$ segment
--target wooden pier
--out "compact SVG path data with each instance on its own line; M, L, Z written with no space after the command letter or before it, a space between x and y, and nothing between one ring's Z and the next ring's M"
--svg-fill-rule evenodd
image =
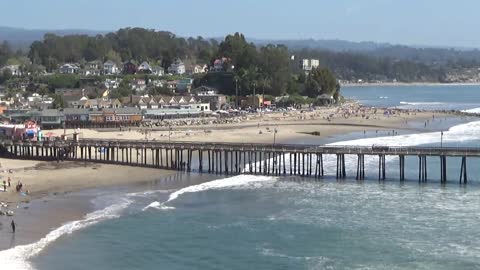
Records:
M387 165L386 156L398 157L399 163L398 180L405 181L405 157L418 157L418 182L428 182L427 157L437 157L440 161L440 183L447 183L447 158L461 158L459 183L467 184L467 158L480 158L480 148L391 147L377 146L369 147L268 144L215 143L193 142L173 142L113 140L82 140L76 141L14 142L10 141L0 141L0 153L1 157L33 160L60 161L66 160L105 163L166 169L182 171L230 175L244 174L278 176L296 176L316 178L325 178L325 170L324 157L329 154L336 158L336 179L343 179L350 177L360 181L365 179L365 156L378 159L378 180L382 181L387 179L386 170ZM354 163L346 163L345 159L347 155L356 157L356 175L347 176L347 166L355 166ZM389 177L396 180L397 175Z

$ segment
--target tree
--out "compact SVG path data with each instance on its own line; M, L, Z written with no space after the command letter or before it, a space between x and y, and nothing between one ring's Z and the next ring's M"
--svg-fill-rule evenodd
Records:
M12 73L10 69L6 68L4 69L3 70L0 75L0 84L2 84L7 81L12 77Z
M58 109L65 108L66 105L62 95L56 94L52 94L51 96L53 99L52 106L54 109Z
M319 68L313 68L308 76L307 81L305 87L306 94L310 97L316 97L319 95L324 94L335 95L335 93L340 91L339 87L337 88L338 83L334 75L329 69L325 68L317 67Z

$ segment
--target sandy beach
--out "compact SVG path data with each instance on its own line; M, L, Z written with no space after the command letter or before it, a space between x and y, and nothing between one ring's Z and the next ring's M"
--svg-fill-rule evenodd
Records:
M410 111L363 108L355 104L340 108L336 107L324 108L320 110L304 112L298 111L251 115L240 117L235 122L226 124L189 125L174 126L171 131L166 127L99 130L85 129L80 130L80 138L87 139L131 140L182 141L227 142L249 143L254 142L263 143L273 141L273 131L277 130L276 138L280 142L285 141L300 140L310 137L313 132L319 139L339 134L368 131L390 131L402 129L411 129L409 122L427 122L426 128L431 128L430 122L434 115L438 119L450 117L454 114L447 112L432 112ZM74 129L48 131L59 136L63 134L74 134ZM424 130L414 130L420 132ZM172 121L176 123L181 121Z
M409 111L362 108L354 103L341 108L337 107L324 108L320 110L304 112L296 111L243 116L233 123L226 124L184 125L175 126L170 132L167 128L140 128L117 130L101 130L81 129L81 139L99 139L175 141L234 142L250 143L255 142L272 142L276 128L276 142L300 143L306 141L355 132L379 131L386 135L401 130L409 130L413 132L427 131L435 127L434 114L436 121L455 115L447 112L431 112ZM80 219L91 210L88 203L89 199L80 197L70 198L70 193L87 189L152 182L162 177L176 174L176 172L145 168L77 162L46 162L0 159L0 173L1 181L11 178L11 187L7 187L7 192L0 192L0 201L8 204L10 209L15 211L14 218L23 224L29 224L27 229L13 242L8 233L10 217L0 216L0 235L0 250L9 248L13 245L29 243L38 240L51 230L71 220ZM52 130L55 135L72 134L74 130ZM411 128L410 122L425 123L425 128ZM23 185L22 192L15 192L15 185L20 181ZM174 183L172 188L177 188Z

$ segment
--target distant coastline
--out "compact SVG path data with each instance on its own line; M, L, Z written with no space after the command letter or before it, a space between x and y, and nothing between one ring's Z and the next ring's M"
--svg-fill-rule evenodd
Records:
M342 84L342 87L381 87L379 86L386 87L408 86L480 86L480 82L472 83L446 83L424 82L419 82L405 83L397 82L395 83L391 82L388 82L384 83L354 83Z

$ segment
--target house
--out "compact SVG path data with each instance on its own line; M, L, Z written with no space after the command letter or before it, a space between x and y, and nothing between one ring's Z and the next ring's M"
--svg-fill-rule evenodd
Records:
M191 108L194 109L196 109L202 112L207 112L211 111L210 108L210 103L194 103L196 104L192 104Z
M132 90L136 91L137 92L145 91L146 87L146 80L142 79L136 79L131 82L131 86Z
M172 81L168 81L165 83L167 88L172 92L175 93L177 88L178 80L174 80Z
M119 73L119 70L116 64L112 61L108 60L103 65L103 74L108 75L114 75Z
M177 81L176 90L177 93L190 93L191 88L193 83L193 79L183 79Z
M205 65L191 65L186 69L186 73L190 75L199 74L205 73L207 71L208 67Z
M152 74L153 72L152 67L147 63L149 62L143 62L138 66L137 73L138 74Z
M54 109L44 109L46 110L41 110L33 112L35 115L35 120L41 125L42 129L52 129L59 128L63 127L63 126L65 122L65 115L61 111Z
M300 68L306 72L310 72L312 69L317 68L320 64L318 59L303 59L301 60L300 61Z
M110 99L106 98L96 99L89 99L85 97L82 97L76 104L72 103L72 107L74 108L83 109L92 109L113 108L118 108L122 106L122 103L117 99Z
M317 103L323 105L323 106L330 105L334 103L335 103L334 97L328 94L324 94L317 96Z
M92 69L88 68L90 69L85 69L80 72L81 75L88 76L99 76L101 75L101 71L97 69Z
M196 93L195 99L196 97L197 102L204 103L209 103L210 105L210 109L213 110L219 110L225 107L226 103L227 103L226 96L221 94L218 94L218 90L217 89L205 86L201 86L191 91L195 93Z
M264 99L263 95L254 95L256 96L251 95L250 96L242 97L240 97L240 101L241 107L245 108L249 107L254 109L262 107L262 104L264 104Z
M223 58L216 59L214 60L213 65L210 69L209 71L212 72L222 72L227 71L231 69L231 60L230 58L222 57Z
M59 68L59 72L63 74L75 74L79 73L80 69L78 65L70 63L65 63L67 64L64 64Z
M69 108L65 108L64 110L63 108L63 113L65 116L65 124L69 126L81 123L84 123L89 121L89 110L87 109Z
M124 63L122 71L123 74L135 74L137 71L137 65L132 61L128 61Z
M9 66L2 67L0 70L0 72L4 73L2 72L5 70L9 70L12 76L22 76L23 74L23 72L21 70L19 65L7 65Z
M95 111L91 111L89 115L90 122L100 124L116 123L123 124L136 124L140 123L143 119L142 114L140 109L132 107L127 107L123 108L113 108L103 109Z
M153 66L152 73L155 75L159 76L163 76L165 75L165 71L163 67L159 66L155 66L154 68Z
M174 63L172 63L170 67L169 66L168 71L170 74L179 75L185 74L186 70L185 71L185 66L183 62L181 60L177 59Z
M88 69L92 70L96 70L100 71L100 70L102 63L99 61L90 61L85 64L85 68Z
M110 79L106 78L104 84L107 89L116 89L118 88L121 81L121 79Z

